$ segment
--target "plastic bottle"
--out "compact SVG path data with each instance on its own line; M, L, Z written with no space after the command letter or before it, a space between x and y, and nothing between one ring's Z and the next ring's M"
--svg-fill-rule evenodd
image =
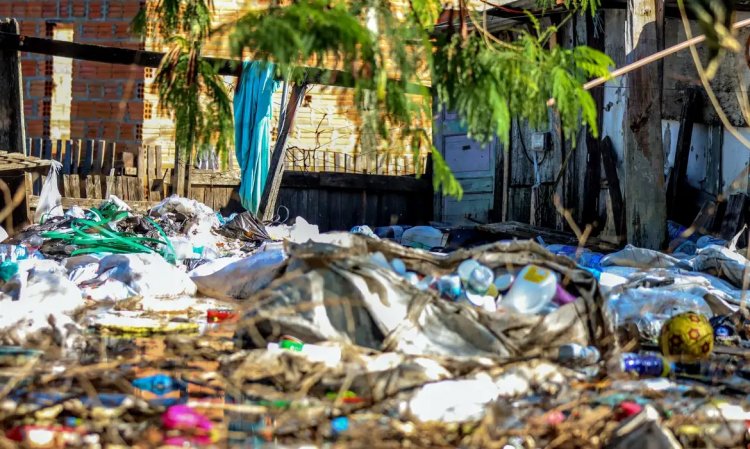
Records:
M642 355L634 353L623 353L611 362L609 366L610 371L622 373L633 373L643 377L665 377L671 372L671 364L664 357L657 355Z
M457 269L456 272L461 280L462 282L466 283L474 270L476 268L480 265L476 260L472 259L467 259L460 264Z
M558 348L557 361L564 364L579 366L587 366L596 364L600 361L601 355L599 351L596 347L590 346L585 347L574 343L570 343L561 346Z
M485 295L494 281L494 274L491 269L483 265L477 265L471 273L466 281L466 286L467 290L474 293Z
M501 305L519 313L532 314L536 314L543 310L551 301L555 295L557 282L556 278L553 272L535 265L528 265L519 274L512 287L504 296Z
M391 260L390 264L393 270L393 271L402 276L406 275L407 269L405 264L401 259L395 258Z
M462 290L461 281L458 275L448 275L442 276L437 280L437 287L438 291L442 296L452 300L456 300L462 294Z
M495 277L494 284L499 293L504 293L508 291L512 285L512 284L515 279L513 275L509 273Z

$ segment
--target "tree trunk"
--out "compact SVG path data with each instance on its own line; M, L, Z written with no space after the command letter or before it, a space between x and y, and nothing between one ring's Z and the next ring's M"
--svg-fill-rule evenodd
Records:
M628 242L637 246L658 249L663 245L666 235L666 201L661 126L661 108L663 73L663 66L660 62L648 65L627 75L627 112L625 118L625 145L624 149L626 220ZM628 12L626 28L625 47L628 63L658 52L663 46L662 24L664 17L663 0L628 0Z

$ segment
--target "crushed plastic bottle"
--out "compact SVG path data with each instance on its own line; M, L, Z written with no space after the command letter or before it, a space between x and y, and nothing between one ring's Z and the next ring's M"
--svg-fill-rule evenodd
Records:
M519 274L512 287L504 296L501 305L519 313L530 314L536 314L542 311L552 300L556 292L557 281L553 272L535 265L528 265Z
M455 300L460 297L463 292L460 277L457 275L447 275L445 276L441 276L437 281L437 289L441 296L451 300Z
M636 374L640 377L666 377L671 372L672 368L671 364L664 357L657 355L644 355L633 353L623 353L609 362L608 367L611 372L620 373L632 373Z
M155 374L155 375L139 378L132 381L133 386L141 390L150 392L159 396L165 395L175 391L187 392L187 386L184 382L164 374Z
M593 365L599 362L602 356L596 347L590 346L585 347L575 343L563 344L558 348L557 361L563 364L574 366L586 366Z

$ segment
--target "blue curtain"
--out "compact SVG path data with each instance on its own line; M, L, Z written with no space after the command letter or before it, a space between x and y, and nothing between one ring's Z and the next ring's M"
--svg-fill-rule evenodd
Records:
M274 80L274 67L272 63L256 62L244 62L242 74L235 93L234 101L235 136L236 156L241 172L241 183L239 193L243 207L252 213L257 214L262 194L268 174L270 158L270 139L272 108L272 95L278 88L280 83Z

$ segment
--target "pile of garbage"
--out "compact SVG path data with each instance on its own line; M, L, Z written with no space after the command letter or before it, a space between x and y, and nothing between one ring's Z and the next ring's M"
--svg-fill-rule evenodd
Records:
M748 261L727 243L705 240L669 254L631 247L603 255L581 248L524 241L503 241L447 253L447 232L430 226L369 228L323 234L299 217L292 225L260 222L248 213L224 217L197 201L172 196L141 215L113 196L96 209L71 208L0 243L0 424L2 447L227 447L347 444L521 448L542 447L737 447L748 445L750 374L744 362L750 342L750 317L744 308L743 284Z

